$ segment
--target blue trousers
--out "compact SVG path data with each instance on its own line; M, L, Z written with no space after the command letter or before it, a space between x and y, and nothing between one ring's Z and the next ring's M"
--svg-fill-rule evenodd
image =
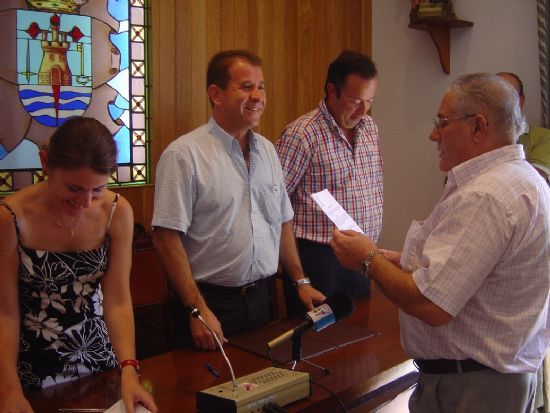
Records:
M359 272L353 271L343 267L339 263L329 245L298 238L296 241L302 265L306 276L310 278L313 287L320 291L328 297L338 291L345 291L354 297L368 296L370 293L370 280L366 278ZM289 316L306 310L298 297L296 290L292 285L289 276L284 276L283 281L286 309Z

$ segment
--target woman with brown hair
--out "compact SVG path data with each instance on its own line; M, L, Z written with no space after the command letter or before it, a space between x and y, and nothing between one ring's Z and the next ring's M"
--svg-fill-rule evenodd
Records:
M110 175L116 168L116 144L109 130L97 120L89 118L72 118L59 127L51 138L47 149L40 152L41 163L48 180L25 188L6 198L0 205L0 322L0 412L33 412L22 391L47 387L119 366L121 370L121 391L127 412L134 413L134 404L140 402L151 411L158 411L153 398L139 383L135 356L134 325L129 283L133 219L132 207L124 198L106 188Z

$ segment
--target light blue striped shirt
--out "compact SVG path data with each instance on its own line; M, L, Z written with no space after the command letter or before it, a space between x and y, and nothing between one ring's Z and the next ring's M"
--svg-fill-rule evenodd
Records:
M177 139L169 145L163 153L157 167L153 220L151 225L182 231L182 241L188 255L193 275L196 280L224 286L239 286L274 274L277 270L282 223L293 219L293 211L285 188L283 174L272 142L249 130L250 156L250 170L248 171L239 142L223 130L211 117L208 123Z

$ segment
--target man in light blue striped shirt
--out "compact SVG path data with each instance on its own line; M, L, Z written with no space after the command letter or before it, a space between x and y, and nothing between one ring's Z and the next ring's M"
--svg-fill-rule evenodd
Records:
M154 243L162 264L183 304L196 306L207 323L221 339L225 340L224 335L255 327L268 321L269 305L267 284L264 280L276 272L280 256L283 267L296 283L301 299L309 309L326 298L310 285L303 272L296 248L292 225L293 212L285 187L281 167L272 143L250 129L258 125L266 102L265 87L260 58L246 51L225 51L215 55L208 64L207 89L212 108L212 116L208 123L172 142L163 153L157 167L153 223L154 229ZM215 338L193 317L189 322L190 334L196 347L205 350L215 350Z

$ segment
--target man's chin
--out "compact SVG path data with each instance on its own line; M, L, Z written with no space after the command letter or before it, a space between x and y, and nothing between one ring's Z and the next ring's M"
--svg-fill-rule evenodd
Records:
M439 168L442 172L446 173L450 171L450 169L452 169L446 162L442 161L440 161Z
M361 119L356 119L358 120L351 120L344 125L344 128L349 129L353 129L359 124L360 120Z
M249 128L253 128L257 127L260 123L260 117L256 118L258 119L251 119L249 122Z

